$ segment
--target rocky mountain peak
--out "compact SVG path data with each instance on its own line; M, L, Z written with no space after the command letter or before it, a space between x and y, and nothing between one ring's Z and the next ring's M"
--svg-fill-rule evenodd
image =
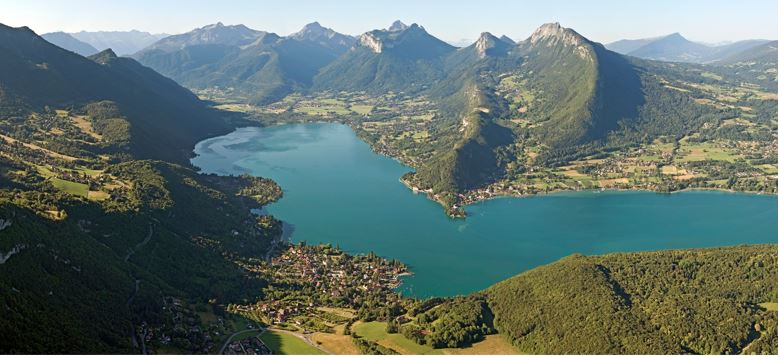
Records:
M494 47L497 43L500 40L489 32L482 32L475 44L476 50L480 58L484 58L487 54L487 50Z
M395 20L392 24L387 30L391 32L396 32L403 31L409 28L410 27L399 20Z
M356 38L348 35L342 34L321 25L317 21L306 25L299 31L288 37L300 41L307 41L316 42L324 46L341 52L345 51L355 43Z
M587 40L572 29L562 27L558 22L554 23L548 23L544 24L534 31L529 40L533 45L539 42L547 42L551 45L558 44L577 46L584 44Z
M510 42L507 42L499 38L488 32L483 32L473 46L479 58L484 58L490 56L500 56L504 55L510 51L510 49L514 44Z
M299 31L295 33L290 35L290 37L300 40L317 40L321 38L331 38L340 34L331 29L321 26L318 22L314 22L306 25Z
M110 62L118 57L112 49L108 48L98 53L88 57L88 58L97 63L104 65Z

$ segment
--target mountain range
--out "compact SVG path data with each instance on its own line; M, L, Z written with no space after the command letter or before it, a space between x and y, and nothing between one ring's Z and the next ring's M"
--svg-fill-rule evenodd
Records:
M655 72L668 73L672 68L634 58L643 57L666 61L707 62L758 46L762 41L744 41L724 46L712 47L688 41L678 34L652 39L614 43L608 46L630 54L624 56L557 24L544 24L528 38L519 42L485 33L470 46L457 48L433 36L423 26L396 21L388 27L367 32L356 38L338 33L314 23L287 37L238 25L226 26L220 23L166 38L134 55L138 61L190 88L196 89L217 88L231 90L233 99L242 97L245 102L253 104L271 103L295 92L365 92L373 96L392 92L427 96L440 104L441 114L435 121L437 144L454 145L437 147L438 154L426 160L411 179L419 186L444 195L480 187L504 175L504 162L518 152L510 152L509 146L538 144L548 148L535 159L544 164L560 164L607 147L627 144L626 138L640 132L646 141L662 135L687 133L717 116L711 107L698 104L689 93L664 90ZM511 77L528 84L511 89L532 94L533 102L516 103L496 94L501 78ZM501 124L506 116L517 115L532 123L525 128L515 128ZM512 112L511 105L523 106L520 113ZM684 102L679 108L673 108L673 102Z
M168 37L137 53L133 57L142 63L188 87L200 89L212 87L235 88L253 103L268 103L282 98L295 90L310 86L314 77L320 69L334 60L348 49L355 42L352 37L337 33L315 22L307 25L297 33L284 37L269 32L253 30L241 25L226 26L220 23L199 28L187 33Z
M434 152L402 180L440 197L448 208L456 209L461 195L515 173L537 173L584 158L602 161L602 154L655 143L677 150L680 140L700 139L706 129L737 126L744 117L773 126L776 109L768 91L752 92L711 104L715 96L698 88L724 82L728 91L744 87L775 90L778 44L771 42L744 47L713 65L670 63L640 58L636 54L707 62L706 50L677 36L615 46L626 56L557 23L544 24L521 42L483 32L475 42L460 49L436 38L421 25L398 22L351 38L313 22L290 36L219 23L161 39L127 58L107 49L87 56L92 50L62 35L39 36L29 29L0 25L0 268L0 351L11 353L129 353L144 350L147 331L160 332L156 352L163 352L173 345L188 352L215 352L199 323L203 317L218 325L229 318L228 313L208 313L256 302L269 282L259 261L284 243L280 222L271 216L252 215L251 210L280 198L282 189L267 179L199 174L188 163L195 143L246 124L245 118L215 110L186 88L234 90L234 99L254 104L273 103L290 95L350 92L374 96L403 95L427 99L435 109L426 123ZM496 330L524 352L720 353L775 352L775 315L757 303L775 300L776 251L773 247L755 246L698 251L627 254L592 257L574 256L520 275L467 297L418 301L402 298L403 305L368 299L352 312L328 315L329 320L382 320L391 323L412 310L419 326L422 313L434 334L453 340L473 331L485 334ZM305 300L313 286L285 282L268 290L288 298L302 308L329 298L327 293ZM723 158L724 169L751 175L743 157ZM188 302L202 309L192 312L175 309ZM478 308L457 314L462 300ZM425 337L426 331L411 332L408 337ZM767 97L761 102L748 101L757 94Z
M666 36L632 40L619 40L606 45L607 49L623 54L646 59L677 62L702 63L709 63L719 61L751 48L764 44L768 40L746 40L715 46L690 41L677 32Z

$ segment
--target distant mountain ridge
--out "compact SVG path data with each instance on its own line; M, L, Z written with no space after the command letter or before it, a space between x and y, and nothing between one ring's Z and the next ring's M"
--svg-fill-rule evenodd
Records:
M156 34L134 30L130 31L82 31L69 34L80 41L90 44L99 51L111 48L119 56L129 55L134 53L169 35L164 33Z
M388 29L370 31L360 36L353 48L322 69L314 80L314 90L366 90L371 92L398 91L412 92L424 89L431 83L441 79L443 75L443 58L454 51L455 47L431 35L422 27L416 24L406 25L397 20Z
M695 63L709 63L718 61L750 48L766 43L768 40L746 40L715 46L690 41L677 32L666 36L633 40L621 40L606 44L607 48L619 53L646 59Z
M748 49L734 54L723 59L722 62L728 64L743 62L763 62L774 63L778 62L778 41L771 41L760 45L751 47Z
M0 25L0 94L7 96L0 101L0 108L8 105L16 108L25 107L30 110L39 110L45 106L62 107L80 107L89 103L110 100L117 103L123 114L128 117L130 139L128 149L139 157L165 159L175 162L187 161L189 147L205 136L226 130L226 126L199 100L187 89L129 58L119 57L111 50L106 50L89 58L85 58L49 43L27 28L16 28Z
M49 42L60 47L84 56L90 56L99 52L96 48L85 42L79 40L69 34L62 32L54 32L52 33L48 33L41 36Z
M341 34L315 23L308 24L298 32L286 37L263 31L254 30L242 25L227 26L217 23L182 34L168 37L137 53L133 57L143 64L191 88L201 89L213 87L235 88L251 102L264 103L278 100L295 90L309 86L320 69L348 50L355 41L353 37Z
M350 48L356 40L356 38L352 36L339 33L329 28L322 27L317 21L304 26L301 30L288 36L290 38L300 41L306 41L315 42L338 52L344 52Z

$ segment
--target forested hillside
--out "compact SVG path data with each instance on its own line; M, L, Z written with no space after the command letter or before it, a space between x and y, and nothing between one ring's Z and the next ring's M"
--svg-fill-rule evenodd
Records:
M270 216L257 216L249 212L281 197L281 189L271 180L252 177L221 177L198 174L185 163L195 142L209 135L225 132L227 123L185 88L128 58L117 58L109 49L88 59L50 44L26 28L16 28L0 27L0 238L0 304L4 311L0 320L0 351L7 353L138 353L146 348L143 338L152 328L171 334L174 345L189 352L209 352L203 331L174 333L168 300L185 300L201 305L229 303L259 297L265 282L256 274L250 274L236 264L238 260L265 256L281 239L281 223Z
M775 353L778 349L778 315L774 307L778 294L778 248L768 245L697 250L648 252L585 257L571 256L550 265L537 268L497 284L484 292L495 318L494 323L497 331L510 339L521 351L532 353L620 353L633 354L698 353L702 354Z
M33 111L41 111L46 108L79 111L87 103L108 100L115 102L120 114L128 118L130 139L127 145L130 153L140 158L163 159L176 162L186 162L191 148L198 140L208 136L226 132L227 126L195 96L185 88L130 59L116 57L110 49L98 54L90 60L49 43L25 27L16 29L0 25L0 61L2 68L0 72L0 112L5 116L24 116Z

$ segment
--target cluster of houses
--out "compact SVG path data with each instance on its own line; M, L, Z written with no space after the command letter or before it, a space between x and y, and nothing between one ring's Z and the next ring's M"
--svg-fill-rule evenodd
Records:
M269 355L273 354L271 350L265 345L259 337L253 337L231 342L227 347L223 354L234 355Z
M350 256L338 249L327 246L317 246L297 245L291 247L287 252L272 260L271 264L274 268L276 275L285 278L299 279L308 284L314 286L322 292L337 297L347 289L354 288L367 292L377 292L390 290L400 285L399 276L407 272L406 267L399 263L394 263L378 257L373 254Z
M182 351L198 353L213 353L217 350L221 340L235 330L221 317L215 316L213 320L203 321L193 306L178 298L166 295L163 299L162 311L166 322L159 325L151 326L144 322L136 327L136 335L142 339L149 348L177 349Z
M392 298L395 294L392 290L400 285L400 276L407 274L407 268L399 262L386 260L373 254L351 256L329 245L311 246L301 244L292 246L255 271L272 278L272 283L302 286L295 291L280 288L275 291L280 293L252 305L230 305L231 312L254 314L271 324L290 323L297 315L315 315L317 307L332 304L357 306L369 297Z

